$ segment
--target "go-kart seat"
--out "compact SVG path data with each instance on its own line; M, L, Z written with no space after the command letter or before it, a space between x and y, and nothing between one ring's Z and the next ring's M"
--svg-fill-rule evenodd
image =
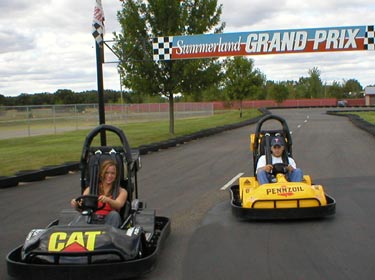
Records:
M89 186L90 188L90 194L98 195L99 191L98 187L100 167L103 162L110 159L114 160L117 164L118 168L118 175L115 184L115 188L113 193L113 197L117 197L118 193L118 189L121 187L126 189L128 194L126 203L125 204L120 211L120 215L124 221L130 213L132 196L133 191L128 179L126 176L128 172L126 172L127 166L123 152L122 147L90 147L88 162L86 169L86 176L84 176L86 183L86 187Z
M288 156L292 156L286 140L286 136L284 135L283 131L279 130L274 130L276 131L263 131L262 130L260 143L258 149L259 150L254 153L254 174L256 178L256 167L258 163L259 158L263 155L266 155L266 159L268 156L267 162L271 160L271 143L273 138L280 136L284 138L285 146L285 147L284 151L282 155L284 163L288 163Z

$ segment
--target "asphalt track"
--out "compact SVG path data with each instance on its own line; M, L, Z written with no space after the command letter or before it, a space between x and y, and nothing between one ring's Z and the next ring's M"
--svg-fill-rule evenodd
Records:
M255 124L201 139L173 148L142 156L142 168L139 174L140 197L147 202L148 208L156 208L158 215L169 216L172 221L172 232L161 254L156 269L141 279L246 279L286 279L291 280L341 279L375 279L375 267L372 262L375 258L375 224L373 220L375 213L374 165L375 153L375 140L373 136L357 128L346 118L324 114L326 109L291 109L271 111L286 119L293 136L293 154L298 164L315 182L323 185L328 193L337 200L335 217L321 220L272 222L239 222L231 214L228 190L220 190L239 173L252 174L252 160L249 150L249 134L255 130ZM13 248L22 243L27 232L32 228L43 227L56 217L61 209L68 207L70 199L79 195L79 173L46 179L48 180L24 184L14 188L0 189L1 205L0 255L4 260L0 266L0 279L11 279L6 275L5 255Z

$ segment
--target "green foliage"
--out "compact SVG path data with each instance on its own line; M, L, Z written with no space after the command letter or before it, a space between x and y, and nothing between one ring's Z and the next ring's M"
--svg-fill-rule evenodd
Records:
M324 97L324 90L322 82L320 76L320 71L316 66L308 71L309 77L300 77L298 82L296 86L296 97L299 98L320 98Z
M66 89L60 89L56 91L55 96L55 104L74 104L75 100L74 96L75 94L72 90Z
M115 33L116 44L112 47L120 59L118 70L122 79L122 84L136 95L161 95L169 99L170 107L170 133L174 134L173 99L173 94L180 93L187 95L200 94L202 90L210 87L214 84L218 83L220 66L216 64L214 59L175 61L162 61L156 62L152 60L152 38L160 36L200 34L213 31L218 32L222 31L224 25L220 24L221 6L217 7L217 0L194 0L180 1L160 0L142 1L128 0L123 3L122 10L118 12L118 19L122 29L122 33ZM193 101L201 98L193 97Z
M270 85L268 89L269 96L273 99L278 103L282 103L283 101L287 99L288 95L288 87L283 83L274 83Z
M313 98L318 98L323 97L323 89L322 82L320 76L320 70L316 67L313 68L308 71L308 72L310 76L308 79L308 86L309 84L308 91L308 97Z
M7 106L24 106L37 105L78 104L94 104L98 102L98 95L96 90L87 91L81 92L75 92L69 89L60 89L53 93L45 93L25 94L21 94L15 97L4 97L4 99L0 99L0 105ZM122 95L123 103L139 103L130 92L123 92L111 90L104 90L104 103L119 103Z
M343 88L341 84L339 82L335 81L329 86L325 86L325 97L331 97L339 99L343 98Z
M4 105L5 101L5 96L4 96L0 94L0 105Z
M229 100L237 100L241 101L245 99L257 99L254 97L257 97L259 92L261 92L265 82L265 78L258 69L254 69L254 60L241 57L235 57L233 58L229 58L224 61L225 76L224 85L229 98Z
M297 98L297 90L296 88L297 82L289 80L287 81L285 81L279 82L287 88L288 93L286 97L286 98L290 98L295 99Z
M343 91L346 98L360 97L362 89L362 87L359 82L355 79L350 79L346 81L344 81Z

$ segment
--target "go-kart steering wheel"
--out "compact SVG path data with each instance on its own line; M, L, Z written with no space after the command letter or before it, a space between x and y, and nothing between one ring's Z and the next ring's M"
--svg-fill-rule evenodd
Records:
M106 204L104 202L103 205L100 207L98 207L98 196L96 195L82 195L78 197L74 200L77 202L78 208L84 211L86 210L90 210L93 212L95 212L104 208ZM81 202L81 203L78 202L82 201Z
M276 176L278 174L287 174L288 172L288 164L282 163L276 163L272 165L272 170L271 174L275 175Z

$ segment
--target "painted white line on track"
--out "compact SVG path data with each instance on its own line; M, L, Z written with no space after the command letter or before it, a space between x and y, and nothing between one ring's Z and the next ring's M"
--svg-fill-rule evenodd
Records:
M234 177L222 187L221 186L220 190L225 190L230 186L237 180L238 180L238 178L242 176L245 173L240 173L238 174Z
M306 117L308 118L304 120L303 123L307 123L309 118L309 116ZM297 130L298 129L302 127L302 124L298 124L297 126Z

